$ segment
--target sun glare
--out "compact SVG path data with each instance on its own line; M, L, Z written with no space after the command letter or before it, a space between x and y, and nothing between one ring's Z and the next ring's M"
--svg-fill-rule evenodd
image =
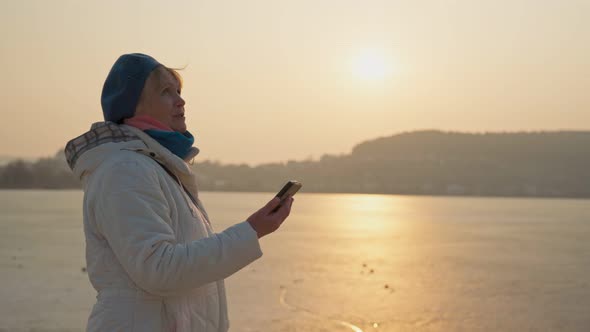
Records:
M375 50L365 50L358 53L353 60L353 73L359 78L366 80L374 80L383 79L390 74L391 70L390 66L387 62L383 54L378 52Z

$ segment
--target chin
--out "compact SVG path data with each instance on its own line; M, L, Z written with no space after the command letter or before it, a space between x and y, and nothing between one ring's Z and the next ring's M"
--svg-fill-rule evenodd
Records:
M187 130L186 126L176 126L172 127L173 130L178 132L183 133L187 131Z
M179 123L173 123L170 125L171 129L178 132L183 133L187 131L187 127L185 122L183 121Z

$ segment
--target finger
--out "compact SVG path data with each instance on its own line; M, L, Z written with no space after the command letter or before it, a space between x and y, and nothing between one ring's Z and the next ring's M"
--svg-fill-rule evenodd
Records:
M291 211L292 205L294 201L294 198L292 197L291 196L288 202L287 216L289 216Z
M281 219L285 219L289 215L292 203L294 199L290 196L284 200L282 205L278 211L277 213Z
M291 196L288 196L283 202L283 204L287 210L290 210L291 207L294 200L295 199Z
M263 208L263 209L267 215L268 214L275 208L280 204L281 200L277 197L276 196L268 202Z

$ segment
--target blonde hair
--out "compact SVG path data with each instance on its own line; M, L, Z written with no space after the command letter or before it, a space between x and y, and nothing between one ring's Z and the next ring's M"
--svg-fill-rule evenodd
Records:
M177 71L183 69L171 68L161 65L154 69L150 75L154 75L159 83L160 84L161 80L162 70L169 72L177 81L179 85L179 90L182 90L183 85L183 81L182 76ZM134 114L134 116L137 112L138 107L142 106L146 97L146 87L144 86L138 100ZM147 78L146 81L147 84ZM149 75L148 78L149 80Z
M154 70L159 80L161 77L160 71L157 70L159 69L163 69L169 72L177 81L181 90L183 87L183 81L182 77L178 72L178 70L182 70L184 68L170 68L163 65L160 66Z

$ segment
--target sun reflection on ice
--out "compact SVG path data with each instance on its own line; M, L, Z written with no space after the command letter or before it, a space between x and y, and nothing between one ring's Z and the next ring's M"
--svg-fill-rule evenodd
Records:
M344 201L346 206L341 206L340 209L344 212L343 216L345 220L341 226L351 230L357 230L366 235L377 235L383 231L398 228L402 225L402 221L407 209L404 197L385 195L351 194L346 197Z

